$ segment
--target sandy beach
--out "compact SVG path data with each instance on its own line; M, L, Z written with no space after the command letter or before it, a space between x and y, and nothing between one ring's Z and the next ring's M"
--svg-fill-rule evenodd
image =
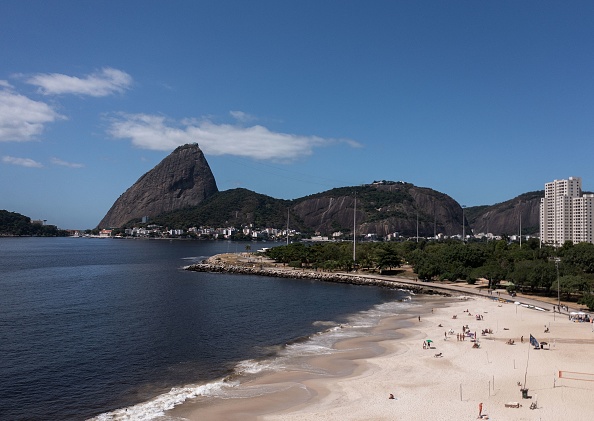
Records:
M403 314L383 319L364 336L338 342L335 346L340 352L311 358L309 364L322 370L272 372L261 375L240 386L237 399L225 399L211 405L196 404L189 401L170 412L171 417L193 420L241 420L251 419L271 421L337 420L472 420L479 418L479 406L482 402L482 419L501 420L590 420L594 411L594 334L591 323L570 322L568 315L534 309L481 297L421 297L414 297L414 305ZM478 335L478 349L470 335L459 341L463 326L468 326L467 332ZM536 349L528 342L531 334L540 342L547 342L543 349ZM433 340L430 347L423 349L423 342ZM256 391L248 399L245 391ZM524 399L521 390L527 388Z

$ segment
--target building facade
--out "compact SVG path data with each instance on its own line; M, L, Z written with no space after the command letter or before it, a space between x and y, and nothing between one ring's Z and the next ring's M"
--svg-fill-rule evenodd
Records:
M556 180L545 184L545 197L541 199L540 212L540 230L541 242L559 246L568 241L575 243L584 242L594 243L593 226L594 194L582 195L582 179L578 177L570 177L565 180Z

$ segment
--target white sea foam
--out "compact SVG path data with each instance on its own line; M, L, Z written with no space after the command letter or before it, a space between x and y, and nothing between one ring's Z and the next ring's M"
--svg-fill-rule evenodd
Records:
M152 420L165 415L165 411L171 409L189 399L201 396L222 397L230 389L235 387L240 383L221 380L203 385L189 385L181 387L174 387L168 392L160 395L148 401L135 405L102 414L90 419L89 421L131 421Z
M200 261L204 260L208 258L208 256L190 256L188 257L184 257L180 259L182 260L199 261Z
M279 350L275 356L262 360L247 359L238 363L235 368L235 378L245 375L256 375L266 371L299 370L324 374L322 368L310 366L303 357L345 352L340 350L334 349L333 345L340 340L353 337L360 336L365 329L375 326L382 317L399 313L402 309L411 307L410 296L408 296L405 304L401 301L393 301L377 305L368 310L359 312L348 317L346 322L338 325L334 322L322 321L314 322L314 326L333 326L327 329L312 335L306 340L289 344ZM173 408L189 399L201 396L225 399L246 398L275 392L282 388L300 386L295 384L288 385L260 386L254 387L246 385L241 385L239 381L230 381L221 380L203 385L189 385L181 387L174 387L170 391L145 402L99 415L88 421L174 420L174 418L165 415L165 411Z
M255 374L260 373L264 371L269 371L282 369L284 367L279 363L278 358L259 361L253 360L251 359L242 361L237 364L234 371L238 374Z

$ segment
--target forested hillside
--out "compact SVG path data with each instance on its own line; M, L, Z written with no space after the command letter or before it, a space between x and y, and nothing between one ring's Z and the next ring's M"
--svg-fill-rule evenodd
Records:
M32 223L30 218L21 214L4 210L0 210L0 235L5 236L66 236L68 232L59 229L53 225L45 225L34 223Z

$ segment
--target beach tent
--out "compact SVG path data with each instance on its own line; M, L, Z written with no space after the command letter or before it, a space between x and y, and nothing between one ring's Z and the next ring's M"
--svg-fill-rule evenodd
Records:
M583 320L587 314L583 312L579 311L580 312L570 312L570 320Z

